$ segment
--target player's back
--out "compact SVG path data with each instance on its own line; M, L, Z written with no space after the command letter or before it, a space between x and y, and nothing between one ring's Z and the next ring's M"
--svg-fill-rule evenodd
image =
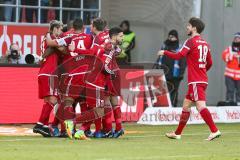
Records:
M109 39L109 34L108 30L104 31L103 31L99 33L99 34L95 36L93 42L93 46L96 45L103 45L103 44L108 42L110 38Z
M92 36L88 34L84 33L79 33L81 34L75 35L72 37L72 43L75 43L76 48L79 49L90 49L92 45Z
M74 44L76 48L76 49L80 49L84 50L86 49L90 49L92 45L92 36L88 34L84 33L80 32L82 33L75 34L77 33L70 33L73 35L67 35L69 38L66 39L67 45L72 44ZM69 51L69 54L64 56L64 62L68 61L69 59L73 58L73 57L78 55L79 54L75 53Z
M78 68L73 68L72 64L76 61L78 61L79 65L81 62L85 63L84 56L77 56L82 54L73 52L69 52L69 54L64 57L64 68L68 70L65 71L72 73L76 73L83 72L87 71L88 65L82 64L77 67ZM89 50L91 48L92 44L92 36L88 34L84 33L80 33L76 35L73 35L71 38L71 44L74 44L77 49L85 50ZM82 60L80 61L78 60ZM87 62L87 59L86 60Z
M212 60L211 59L210 51L208 43L199 35L197 35L187 40L183 47L187 47L189 49L189 53L187 55L188 76L188 83L206 83L208 82L207 71L207 63Z

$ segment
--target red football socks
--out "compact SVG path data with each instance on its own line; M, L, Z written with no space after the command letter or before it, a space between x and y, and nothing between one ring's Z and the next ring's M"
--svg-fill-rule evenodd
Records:
M176 135L181 135L182 132L187 123L187 122L189 119L190 115L190 111L184 111L183 109L181 116L180 115L180 120L177 128L175 132Z
M122 129L122 123L121 114L121 110L120 106L115 106L113 110L114 116L116 127L116 131L118 131Z
M112 112L108 112L103 118L103 128L105 132L108 132L112 130Z
M101 125L102 127L101 122L102 124L101 118L99 118L94 121L95 127L95 132L97 132L101 131Z
M90 121L86 122L83 122L80 128L80 130L86 131L91 129L90 128L90 127L93 122L94 121ZM89 109L86 102L84 102L80 104L81 109L81 113L83 114L89 110Z
M43 104L43 106L39 120L39 122L43 124L44 125L48 125L50 114L53 108L53 107L49 102L45 102L47 103Z
M200 112L201 115L203 119L209 127L212 133L214 133L218 131L218 130L212 118L211 114L207 108L203 108Z

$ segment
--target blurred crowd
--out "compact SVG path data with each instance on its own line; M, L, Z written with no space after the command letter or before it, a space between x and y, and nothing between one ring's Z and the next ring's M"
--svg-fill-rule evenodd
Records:
M0 16L0 21L13 22L15 22L16 18L16 10L17 12L18 10L18 22L37 23L39 14L38 6L42 7L40 10L40 23L47 23L51 21L52 20L61 18L60 17L60 1L58 0L40 0L40 5L38 4L38 0L31 1L27 0L18 0L18 4L16 4L16 0L0 0L0 4L5 4L10 6L0 7L0 14L4 16ZM67 23L69 20L77 18L81 16L81 1L79 0L63 0L62 2L62 6L64 9L62 12L62 19L63 23ZM86 24L90 24L91 19L98 17L98 11L84 11L83 14L83 19L85 23ZM99 5L98 0L86 0L88 1L84 1L83 8L86 9L98 9ZM16 7L10 5L20 5L19 9L17 10L16 9Z

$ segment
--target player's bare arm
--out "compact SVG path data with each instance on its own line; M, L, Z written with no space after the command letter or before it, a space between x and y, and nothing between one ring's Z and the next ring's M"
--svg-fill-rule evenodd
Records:
M158 53L158 55L162 56L165 55L173 59L178 60L186 56L189 51L188 49L184 48L179 52L175 53L170 51L164 50L160 50Z
M52 39L50 33L47 33L46 38L46 42L48 46L53 47L59 47L58 43L56 41Z
M55 48L52 47L48 47L44 52L42 55L42 59L44 59L48 57L49 56L54 53ZM64 46L60 47L56 47L56 49L57 49L61 52L57 52L62 54L65 55L69 54L67 51L66 47L62 47Z

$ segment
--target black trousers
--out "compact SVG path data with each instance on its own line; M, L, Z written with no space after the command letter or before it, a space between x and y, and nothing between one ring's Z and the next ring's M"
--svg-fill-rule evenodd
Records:
M168 91L169 91L171 102L174 107L177 107L178 99L178 91L180 83L182 79L178 78L175 78L167 80Z
M226 101L229 101L240 102L240 80L235 80L229 77L225 76L226 93ZM235 95L236 101L234 98Z

